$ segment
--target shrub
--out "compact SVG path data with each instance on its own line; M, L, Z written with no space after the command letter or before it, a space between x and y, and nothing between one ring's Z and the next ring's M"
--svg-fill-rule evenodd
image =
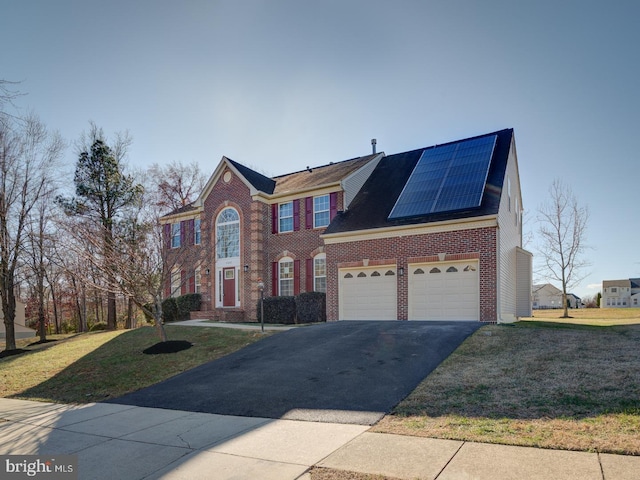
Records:
M90 332L98 331L102 331L107 330L107 324L108 323L100 321L102 322L97 322L91 325L89 329Z
M201 295L198 293L194 293L192 294L186 294L176 298L177 308L177 315L179 320L188 320L190 317L190 311L199 311L201 304Z
M294 324L296 316L296 306L295 297L291 296L277 296L273 297L264 297L264 323L271 323ZM258 301L257 312L258 321L261 321L261 316L260 301Z
M296 323L300 324L307 323L326 322L326 294L321 292L304 292L295 297L296 305Z
M169 297L162 302L163 320L166 323L173 322L178 320L178 308L176 298L172 297Z

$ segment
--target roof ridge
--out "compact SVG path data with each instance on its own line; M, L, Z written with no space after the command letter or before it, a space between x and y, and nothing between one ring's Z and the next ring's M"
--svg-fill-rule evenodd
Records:
M327 164L316 166L311 166L301 170L282 174L271 177L273 180L284 177L300 173L304 173L310 169L313 170L324 168L341 164L348 162L360 160L369 157L373 157L380 154L384 155L383 151L378 153L365 155L335 162L331 162Z

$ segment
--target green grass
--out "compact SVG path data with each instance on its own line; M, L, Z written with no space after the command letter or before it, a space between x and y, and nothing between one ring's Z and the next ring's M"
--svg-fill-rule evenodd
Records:
M157 334L151 326L125 331L87 333L44 346L37 346L30 352L0 359L0 397L7 397L66 403L84 403L105 400L151 385L208 361L224 356L264 337L261 333L238 330L210 328L182 327L167 325L166 330L170 340L187 340L194 344L191 348L173 354L147 355L141 353L144 349L158 342Z
M558 320L562 312L554 311L556 318L548 313L513 325L493 325L483 327L468 339L385 418L375 427L373 431L440 438L552 448L640 455L640 308L622 315L615 311L608 316L601 311L593 318L593 311L583 310L573 319Z

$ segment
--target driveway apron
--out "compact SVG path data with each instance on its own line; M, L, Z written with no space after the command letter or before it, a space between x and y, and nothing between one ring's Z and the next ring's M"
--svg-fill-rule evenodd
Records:
M155 385L108 401L112 403L238 416L288 419L369 425L375 423L405 397L471 334L483 324L476 322L377 322L351 321L329 323L294 329L273 335L222 358L197 367Z

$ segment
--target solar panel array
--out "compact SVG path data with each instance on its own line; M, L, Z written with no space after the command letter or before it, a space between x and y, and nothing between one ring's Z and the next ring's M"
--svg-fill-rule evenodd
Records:
M491 135L426 149L422 154L389 216L392 219L423 215L434 213L479 207L481 203L491 160L498 135Z

